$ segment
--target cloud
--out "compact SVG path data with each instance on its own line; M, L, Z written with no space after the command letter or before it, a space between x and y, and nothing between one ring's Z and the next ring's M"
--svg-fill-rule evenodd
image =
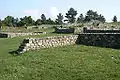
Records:
M37 9L26 9L28 10L24 10L23 12L25 16L31 16L35 19L38 19L40 16L39 10Z
M57 8L58 7L51 7L50 12L50 16L54 21L56 19L58 14L59 14L59 12Z
M50 18L49 17L54 20L56 19L58 14L59 14L59 12L57 8L58 7L51 7L49 10L45 11L43 9L42 13L41 13L39 9L27 9L23 11L23 16L32 16L32 18L36 20L36 19L40 18L41 14L44 14L45 14L46 18Z

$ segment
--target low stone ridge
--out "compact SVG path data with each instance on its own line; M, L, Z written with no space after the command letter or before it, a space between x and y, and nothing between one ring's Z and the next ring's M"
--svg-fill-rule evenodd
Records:
M84 27L83 29L83 33L120 33L120 30L119 29L113 30L108 29L110 30L107 29L101 30L87 29L87 28L88 27Z
M72 35L68 36L56 36L52 37L40 38L28 38L24 39L19 48L17 51L19 53L23 53L30 50L35 50L43 48L47 48L61 46L67 45L76 44L77 38L78 40L78 35Z
M15 37L24 36L35 35L46 34L46 32L34 32L32 33L0 33L0 38L11 38Z
M31 29L38 28L36 29L47 28L53 28L53 26L58 27L60 27L60 25L47 25L43 24L45 25L32 26L27 26L26 29Z
M55 33L74 33L75 29L73 28L55 28Z

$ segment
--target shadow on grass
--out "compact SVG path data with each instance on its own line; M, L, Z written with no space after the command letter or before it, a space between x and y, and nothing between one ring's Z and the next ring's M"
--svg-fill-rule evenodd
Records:
M15 50L16 51L11 51L8 53L14 56L22 55L21 54L19 51Z
M78 42L76 42L76 45L80 45L89 46L102 48L109 48L113 49L120 50L120 45L107 46L100 45L96 45L86 44L81 44Z

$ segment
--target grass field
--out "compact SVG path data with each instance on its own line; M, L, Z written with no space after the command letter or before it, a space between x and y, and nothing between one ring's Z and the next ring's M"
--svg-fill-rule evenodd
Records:
M31 29L27 29L24 27L6 27L4 28L0 31L5 32L38 32L36 31L43 32L54 32L54 28L45 28L37 29L35 28Z
M9 39L11 38L6 39L4 38L0 38L0 80L120 80L120 50L111 49L105 48L94 47L81 45L74 45L61 47L46 49L42 49L38 51L34 51L26 52L24 54L17 56L10 55L9 52L17 49L24 37L22 37L16 38L18 37ZM56 35L54 34L50 34L46 36ZM43 35L39 37L43 37L47 35Z

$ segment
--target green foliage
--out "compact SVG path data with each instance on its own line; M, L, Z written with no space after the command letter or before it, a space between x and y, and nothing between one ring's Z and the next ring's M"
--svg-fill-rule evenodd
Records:
M88 11L87 12L87 13L85 17L85 22L89 22L93 20L98 20L104 23L105 21L105 19L103 15L101 13L100 15L96 12L92 11L94 10L90 10Z
M35 23L35 25L41 25L42 23L41 19L37 19Z
M84 18L83 14L80 14L80 15L77 20L77 23L83 23L85 18Z
M35 21L33 20L31 16L26 16L22 18L15 18L12 16L7 16L3 21L2 19L1 24L2 26L17 27L21 27L26 26L24 27L29 26L37 25L48 24L61 24L59 25L63 24L63 23L64 15L63 17L62 13L60 13L57 15L57 19L55 21L50 18L46 18L45 14L42 14L40 17L40 19L38 19ZM105 23L105 19L103 15L102 14L98 14L98 13L92 10L91 10L87 11L87 12L85 16L82 15L84 14L80 14L80 15L77 19L77 23L85 23L90 22L94 20L97 20L103 23ZM66 16L64 16L68 19L64 20L64 21L68 21L67 22L72 24L75 23L76 19L76 15L78 14L76 10L74 8L70 8L66 14ZM117 17L115 16L114 15L113 22L117 22Z
M14 20L14 27L18 27L19 25L19 19L17 18L15 19Z
M51 24L49 25L57 24L50 18L46 20L46 24Z
M59 13L57 16L56 22L59 24L63 24L63 20L64 18L62 14L63 13Z
M117 16L114 16L112 20L113 22L117 22Z
M7 26L12 27L14 24L14 19L15 21L14 17L10 16L7 16L4 20L4 24Z
M0 31L2 28L2 21L0 19Z
M97 20L102 21L100 22L105 23L106 20L105 19L103 15L101 14L99 15Z
M91 10L89 10L89 12L88 10L85 18L85 21L89 21L88 22L92 20L96 20L98 16L97 12L95 12Z
M46 17L43 13L41 16L41 18L42 24L46 24Z
M29 17L26 16L22 18L20 18L20 20L18 24L20 26L31 26L35 24L35 21L33 20L31 16L27 16Z
M68 19L64 21L68 21L68 23L74 23L76 19L75 16L76 18L77 12L74 8L70 8L68 12L67 12L65 17Z
M51 24L49 25L57 24L50 18L49 18L46 20L37 19L37 22L36 20L35 25L39 25L46 24Z
M0 19L0 28L2 25L2 21Z

